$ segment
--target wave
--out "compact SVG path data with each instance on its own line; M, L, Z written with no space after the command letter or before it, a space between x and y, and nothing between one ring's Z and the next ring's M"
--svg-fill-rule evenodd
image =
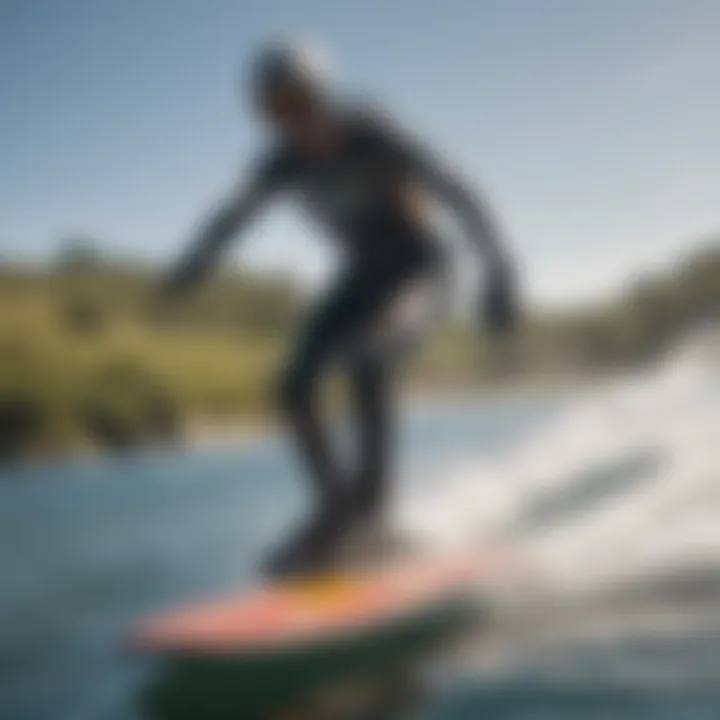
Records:
M407 532L437 547L465 549L498 542L509 543L541 571L545 590L560 599L590 601L613 596L690 598L720 593L720 422L720 332L714 327L690 337L650 367L604 381L565 401L559 415L521 442L491 457L466 457L443 468L444 482L434 491L412 499L401 507L398 519Z

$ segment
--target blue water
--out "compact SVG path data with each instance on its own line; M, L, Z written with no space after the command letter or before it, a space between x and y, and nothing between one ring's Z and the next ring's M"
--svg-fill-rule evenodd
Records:
M141 717L136 698L156 670L154 664L125 652L121 640L129 625L139 617L174 604L242 587L254 581L256 562L307 509L302 480L281 438L271 438L245 447L179 452L152 452L3 471L0 486L0 714L2 720L128 720ZM432 720L448 718L720 718L715 681L674 691L658 684L625 686L594 679L567 678L563 672L541 673L545 658L528 656L500 674L472 674L446 685L423 709ZM403 419L398 462L401 496L423 491L423 485L443 483L441 467L454 456L474 454L486 457L520 443L559 411L559 400L497 401L407 413ZM549 668L564 665L588 668L627 660L629 649L619 642L600 653L560 650L546 660ZM717 642L704 649L707 663L720 663ZM653 658L678 652L677 644L655 647ZM697 653L702 651L700 641L682 638Z

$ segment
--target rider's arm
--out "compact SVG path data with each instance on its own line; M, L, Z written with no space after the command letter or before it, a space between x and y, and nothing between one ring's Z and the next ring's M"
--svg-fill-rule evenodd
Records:
M415 179L425 185L456 213L464 223L473 244L478 250L484 262L487 276L482 301L483 317L494 330L505 330L513 326L516 316L514 270L512 259L486 203L452 172L429 150L409 135L384 119L372 118L365 122L364 142L369 151L379 153L383 161L395 167L401 178L405 176L410 183Z
M490 271L509 269L510 261L508 251L488 205L478 193L471 190L468 185L454 173L427 147L381 115L375 115L366 125L374 136L379 151L411 179L415 177L428 187L439 199L458 215L465 227L470 240L480 253Z
M189 248L166 278L163 288L170 294L188 290L198 283L213 266L230 243L264 205L280 184L281 169L279 161L266 161L250 178L246 183L233 191L230 195L210 216L199 229Z
M482 321L493 331L501 333L514 328L518 313L514 263L486 204L478 195L468 190L466 185L428 154L413 149L412 161L427 183L463 220L468 231L468 236L479 251L484 263L486 277L481 302Z
M457 214L464 224L468 238L481 255L489 270L508 270L510 265L509 253L489 206L485 199L475 190L471 190L464 181L446 168L433 157L416 155L415 161L429 187Z

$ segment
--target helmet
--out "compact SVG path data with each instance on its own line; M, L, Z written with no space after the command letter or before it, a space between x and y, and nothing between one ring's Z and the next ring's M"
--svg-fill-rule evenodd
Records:
M321 54L315 47L305 43L294 41L278 41L270 44L257 53L251 68L251 87L254 103L260 106L265 104L275 93L286 89L299 90L316 100L320 100L326 95L328 82L327 70Z

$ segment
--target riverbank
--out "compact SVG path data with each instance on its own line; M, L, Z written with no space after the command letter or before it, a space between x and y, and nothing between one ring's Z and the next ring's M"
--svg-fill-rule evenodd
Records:
M599 377L576 377L560 376L556 378L545 378L543 382L538 381L473 388L406 392L401 400L403 412L408 413L452 410L492 402L522 402L547 400L579 393L608 379ZM183 443L192 448L202 448L245 445L261 442L278 435L283 429L278 418L268 416L261 419L243 418L226 418L222 420L199 417L193 418L186 424L183 435Z
M272 408L268 402L268 410L238 415L210 416L195 413L182 420L170 435L159 438L137 439L120 447L106 447L79 433L61 447L33 445L27 451L5 459L4 465L45 463L49 462L101 457L111 452L136 453L176 447L189 450L247 446L265 441L281 434L284 427L279 417L271 412ZM478 385L467 387L406 388L402 393L401 406L403 413L417 413L450 411L469 406L498 402L507 403L553 399L577 393L604 381L598 376L560 374L541 378L525 378L511 382Z

